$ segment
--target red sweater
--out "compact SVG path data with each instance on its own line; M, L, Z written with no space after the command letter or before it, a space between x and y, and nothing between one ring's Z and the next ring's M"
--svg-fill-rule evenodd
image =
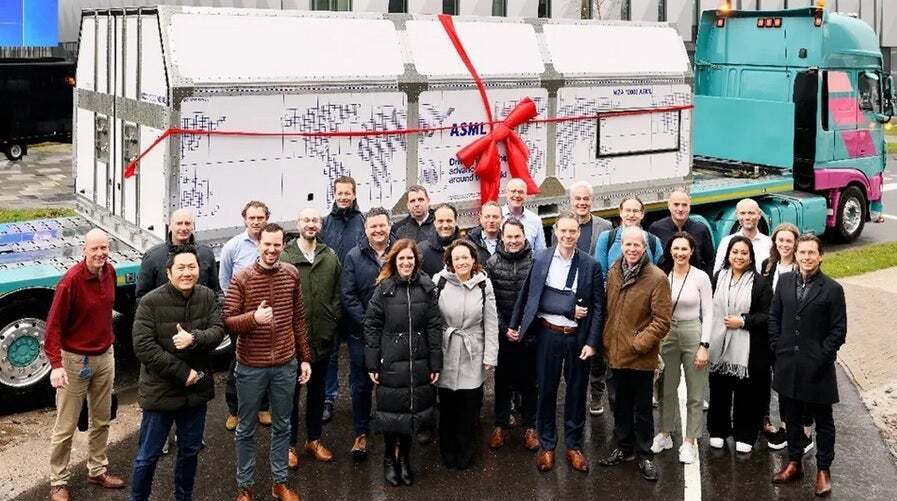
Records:
M116 275L114 268L108 261L99 275L91 275L83 260L66 272L57 286L47 321L44 351L53 369L62 367L61 350L81 355L98 355L103 353L113 344L114 338L112 328L112 311L115 297Z

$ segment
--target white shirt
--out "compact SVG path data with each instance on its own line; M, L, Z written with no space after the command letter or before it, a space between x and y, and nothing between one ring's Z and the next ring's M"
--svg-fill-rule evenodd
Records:
M567 278L572 264L572 257L568 259L563 258L560 253L559 247L556 247L549 268L545 285L560 290L565 290ZM540 313L536 315L552 324L565 327L577 327L577 322L561 315ZM577 288L578 278L578 271L574 278L571 288L575 293Z
M751 240L754 253L754 267L757 272L761 272L761 266L764 261L769 258L771 249L773 243L770 237L757 231L755 235ZM721 269L726 258L725 255L731 238L736 235L745 236L742 229L737 233L724 237L721 241L717 251L713 270L714 274Z
M535 256L542 250L547 248L544 229L541 219L532 211L524 208L522 215L513 215L508 205L503 206L503 222L513 217L522 223L525 229L526 238L529 242Z
M784 264L780 262L776 266L773 277L772 287L774 292L779 278L781 274L792 272L800 271L796 263L788 264Z
M495 253L497 247L498 239L489 239L485 237L483 237L483 241L489 254L491 255Z

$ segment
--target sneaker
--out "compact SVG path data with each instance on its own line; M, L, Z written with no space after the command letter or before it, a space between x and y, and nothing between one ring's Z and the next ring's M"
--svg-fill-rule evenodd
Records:
M597 401L593 400L589 408L589 414L593 416L599 416L604 414L604 408L599 398Z
M806 455L810 453L813 449L815 446L815 444L812 438L812 434L811 436L806 436L805 434L805 439L803 445L803 454Z
M170 439L166 438L161 451L163 455L167 455L169 452L170 443Z
M709 440L709 444L711 448L719 449L723 448L725 444L725 440L723 438L715 437L711 437Z
M753 446L749 444L742 442L736 441L736 451L740 453L750 453L752 450Z
M653 460L645 458L639 460L638 466L643 478L649 481L658 481L658 472L655 464Z
M330 401L325 401L323 407L322 422L327 423L331 421L333 416L334 404Z
M695 446L691 443L684 440L682 444L679 448L679 462L685 464L691 464L695 462L697 454Z
M774 433L766 435L768 448L774 450L780 450L785 448L788 444L786 437L786 431L780 428Z
M656 454L666 450L672 449L673 445L673 442L670 435L664 435L659 433L654 437L653 442L650 448L652 452Z
M704 411L707 411L709 408L709 401L705 400L703 400L703 402L702 407Z

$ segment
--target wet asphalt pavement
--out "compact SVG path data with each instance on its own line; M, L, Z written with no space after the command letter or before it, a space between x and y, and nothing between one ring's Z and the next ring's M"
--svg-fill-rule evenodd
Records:
M352 443L350 405L344 385L333 420L326 426L323 441L336 455L334 463L316 463L302 454L299 471L290 473L289 482L305 500L418 500L427 498L443 500L604 499L657 499L674 500L685 499L683 467L676 460L680 434L673 434L676 447L656 456L661 478L656 484L642 480L634 462L605 469L597 465L586 475L569 469L559 443L556 469L545 474L536 471L534 454L522 449L522 429L514 430L504 448L493 453L484 444L492 424L491 390L488 386L482 417L480 452L472 469L462 472L444 469L439 461L438 444L413 445L412 462L418 477L414 487L385 488L382 479L382 438L373 437L367 462L353 463L348 452ZM836 458L832 470L834 486L833 499L858 500L894 500L893 486L897 485L897 469L856 391L845 374L838 369L842 403L834 407L837 430ZM701 500L724 500L811 499L815 469L814 451L804 459L806 475L802 483L775 487L769 480L786 459L785 451L770 451L761 437L752 454L736 454L732 442L724 450L710 450L705 436L701 443L700 460ZM200 456L194 500L232 500L235 494L235 460L233 435L222 426L227 413L223 395L223 374L218 373L217 397L209 406L205 437L207 446ZM612 448L612 416L589 417L584 450L593 463ZM86 484L86 469L83 463L73 467L72 493L74 499L117 500L127 499L127 491L107 491ZM258 447L255 499L268 499L271 486L268 461L269 429L260 426L257 433ZM128 477L137 446L136 429L131 436L109 448L110 472ZM157 467L152 500L172 499L175 448L170 455L161 459ZM18 496L18 500L47 499L48 488L46 484ZM119 394L123 402L134 401L134 390Z

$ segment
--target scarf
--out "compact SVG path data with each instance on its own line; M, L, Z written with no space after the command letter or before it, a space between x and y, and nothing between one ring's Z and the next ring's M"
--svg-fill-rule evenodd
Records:
M739 280L733 282L731 268L724 268L719 272L716 289L713 298L713 316L714 320L710 340L710 371L716 373L735 376L740 379L748 377L748 363L750 351L750 333L743 328L727 329L723 321L724 317L728 315L740 315L749 313L754 276L751 270L746 270Z
M625 256L620 257L622 274L621 289L624 288L634 282L638 276L643 266L648 260L647 251L638 262L630 266L627 262Z

